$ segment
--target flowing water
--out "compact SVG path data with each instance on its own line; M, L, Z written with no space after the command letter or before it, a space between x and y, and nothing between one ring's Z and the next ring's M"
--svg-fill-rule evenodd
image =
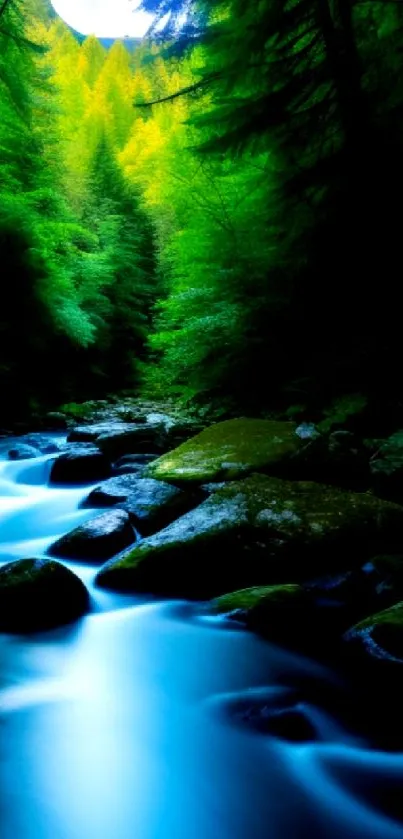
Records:
M147 602L99 591L93 585L94 567L71 562L70 566L84 579L92 594L92 613L72 626L30 637L0 635L0 839L306 839L403 839L403 824L398 821L403 788L403 756L377 752L344 726L342 704L317 704L308 683L326 685L326 695L332 696L333 677L317 664L269 645L250 634L196 618L194 608L187 604ZM27 556L42 556L53 540L95 513L78 507L92 487L69 489L50 488L47 483L52 455L17 463L7 462L5 443L0 454L0 563ZM302 678L308 692L300 704L316 731L316 741L296 744L254 732L236 721L236 707L252 698L276 705L287 697L287 686Z

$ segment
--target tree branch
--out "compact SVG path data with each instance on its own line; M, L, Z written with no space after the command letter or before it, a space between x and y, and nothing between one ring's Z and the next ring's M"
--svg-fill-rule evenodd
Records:
M222 73L218 72L212 74L207 78L186 87L170 95L146 102L140 103L135 103L133 106L137 108L142 107L150 107L156 104L160 104L169 101L171 101L179 97L198 90L219 79Z

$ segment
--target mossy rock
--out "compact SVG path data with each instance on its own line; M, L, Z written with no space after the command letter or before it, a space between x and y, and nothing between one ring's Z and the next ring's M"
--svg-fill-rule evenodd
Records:
M403 600L395 605L363 620L350 629L345 636L345 640L361 651L368 660L372 660L397 664L403 668Z
M296 431L296 424L289 422L279 422L268 420L242 419L234 419L215 424L155 461L148 467L147 474L151 477L176 483L207 483L212 481L233 480L257 471L277 474L288 460L300 449L302 442Z
M364 493L359 494L308 482L291 482L256 474L242 481L235 481L214 493L200 505L164 529L138 544L135 548L102 568L97 577L98 584L106 587L132 591L141 590L173 596L207 599L229 591L254 586L303 581L315 575L359 565L372 554L375 544L383 551L400 542L403 524L403 508Z
M314 602L304 590L302 586L297 584L278 585L248 588L225 595L212 601L211 606L213 613L223 613L244 623L246 627L274 642L288 645L298 648L307 644L318 628L318 615Z
M239 610L245 613L249 611L260 603L267 602L268 604L281 603L295 597L301 591L301 587L297 584L281 584L283 585L251 587L232 592L222 595L211 602L210 607L211 611L215 614L229 613Z
M89 595L84 585L76 575L60 563L44 559L24 559L11 562L0 568L0 631L11 632L28 632L44 630L68 623L85 614L89 607Z

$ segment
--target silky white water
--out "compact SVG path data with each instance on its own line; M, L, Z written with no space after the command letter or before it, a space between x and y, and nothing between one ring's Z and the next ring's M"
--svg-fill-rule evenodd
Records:
M266 696L269 704L283 701L292 682L304 676L304 684L324 682L331 696L333 676L311 661L269 645L247 633L195 618L194 608L186 604L152 603L97 590L93 585L96 567L72 562L68 565L82 577L92 595L92 614L68 627L30 637L0 635L0 839L306 839L396 839L403 836L403 825L398 821L403 779L403 756L376 752L345 727L342 714L316 700L313 690L299 701L316 732L316 741L297 744L253 732L238 721L232 710L242 701ZM63 489L47 486L52 455L16 463L7 462L4 442L0 465L0 563L28 556L42 556L56 538L96 513L78 508L92 487Z

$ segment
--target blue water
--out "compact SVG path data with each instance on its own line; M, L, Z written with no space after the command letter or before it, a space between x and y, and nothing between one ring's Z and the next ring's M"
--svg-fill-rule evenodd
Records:
M93 587L94 567L70 562L91 590L93 612L73 626L27 638L0 634L0 839L307 839L403 839L403 825L396 820L403 786L403 756L378 753L344 727L343 720L308 696L303 707L316 730L318 741L296 745L250 731L235 720L231 710L242 698L258 698L263 694L274 704L287 693L287 685L300 676L327 684L331 693L334 676L319 665L270 645L249 634L197 619L188 604L150 603L97 590ZM78 507L92 487L65 490L46 485L53 455L17 463L7 463L4 444L0 453L0 562L44 553L51 542L95 513Z

